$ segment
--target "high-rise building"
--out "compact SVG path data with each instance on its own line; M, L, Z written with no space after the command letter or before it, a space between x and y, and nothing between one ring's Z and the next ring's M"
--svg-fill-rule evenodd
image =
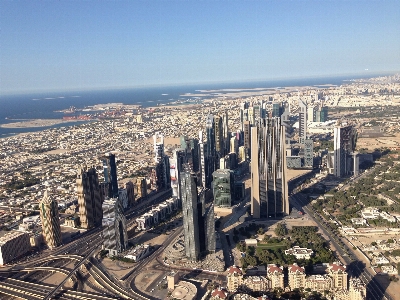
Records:
M317 108L311 105L307 107L307 121L310 122L315 122L316 120L316 116Z
M104 249L109 251L109 256L115 256L127 249L128 243L127 230L126 219L123 213L123 209L120 202L117 198L113 198L105 200L102 207L103 211L103 217L102 221L103 229L102 233L103 243L103 249Z
M326 106L321 106L319 112L319 116L320 122L326 122L328 118L328 107Z
M314 157L313 150L313 140L311 139L306 139L304 143L304 166L310 168L314 167L313 166L313 161Z
M156 133L157 134L153 135L154 145L154 152L155 156L154 159L156 163L160 162L161 158L164 157L164 138L162 134Z
M212 205L207 207L205 203L205 192L204 188L200 188L200 192L199 194L196 182L196 176L190 169L189 165L186 164L182 171L180 179L182 199L182 204L183 222L185 242L185 253L187 258L194 260L198 260L203 253L215 252L215 233L214 210Z
M182 171L183 164L186 163L186 152L183 148L179 148L174 150L172 159L171 157L170 160L170 176L172 191L174 197L181 198L181 193L179 181L181 171Z
M232 171L228 169L218 169L213 174L213 180L212 184L214 199L214 205L217 207L232 207L232 201L235 199L234 176Z
M353 161L353 174L354 176L358 176L359 174L359 152L354 152L352 153Z
M128 202L128 207L133 207L135 204L134 186L134 184L130 181L129 181L125 183L125 188L127 192Z
M238 147L239 149L238 141L236 137L231 137L230 140L230 149L229 153L234 153L238 154Z
M220 158L224 156L224 148L225 144L223 138L223 134L222 117L218 116L214 116L214 121L215 135L214 133L215 139L215 145L216 157L217 163L219 160ZM216 164L216 167L218 167L219 163Z
M108 194L107 196L111 198L114 197L118 197L118 188L117 173L117 169L116 164L115 155L111 153L106 153L103 159L104 176L105 182L109 184L109 189Z
M241 130L244 131L244 130L243 126L245 121L248 121L248 109L249 105L248 102L242 102L240 105L240 117L239 115L240 120Z
M190 172L190 168L186 165L183 170L181 174L180 182L181 186L183 222L185 245L185 253L188 258L192 260L198 260L200 256L200 242L199 235L198 212L198 198L196 182L194 174Z
M4 265L8 263L14 259L19 257L25 254L31 249L30 238L28 234L20 231L13 230L9 232L4 232L0 231L0 265Z
M85 229L89 229L101 225L102 216L102 203L103 199L99 184L98 177L96 170L93 166L92 168L88 169L82 168L78 170L77 181L76 179L77 186L78 202L81 227Z
M281 102L274 102L272 105L272 117L281 117L282 113L283 115L284 109L284 108Z
M147 196L147 183L145 178L143 177L138 177L136 180L137 194L138 198L143 198Z
M42 232L46 243L49 248L52 249L55 247L60 246L62 242L60 223L58 208L58 204L56 200L52 199L46 189L43 199L39 203L40 216L42 224Z
M215 123L214 116L210 114L207 118L206 125L207 141L205 155L205 186L208 188L212 187L211 186L212 178L212 174L215 170L216 164L216 149L215 140L216 142L215 135Z
M201 183L200 181L199 185L205 187L206 185L206 161L204 145L203 140L203 134L201 130L199 133L199 170L200 174L199 179L201 179Z
M199 140L196 138L192 138L194 139L190 139L190 144L191 160L191 164L193 168L193 171L197 173L198 172L199 172L200 165L199 148Z
M251 134L250 129L251 131L251 125L249 121L245 121L243 125L244 141L244 147L249 151L251 148Z
M287 171L285 144L285 126L281 125L281 118L270 118L266 119L262 119L256 127L252 127L251 132L252 147L251 160L251 178L252 182L251 197L251 211L254 218L267 217L275 217L289 214Z
M356 129L352 126L338 126L334 128L334 175L338 177L343 177L347 175L351 174L353 165L351 163L351 153L355 151L357 134Z
M222 133L224 146L223 147L223 155L225 155L229 153L230 147L229 126L228 128L228 113L225 111L222 116Z
M244 162L246 159L246 150L244 146L240 146L239 149L238 154L239 152L238 157L239 163L242 162Z
M307 138L307 106L300 98L299 100L299 142L300 144L304 144L304 143Z

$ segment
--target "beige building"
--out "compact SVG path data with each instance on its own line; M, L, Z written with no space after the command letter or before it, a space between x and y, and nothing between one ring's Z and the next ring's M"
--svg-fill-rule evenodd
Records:
M171 272L171 273L167 275L167 278L168 290L174 290L175 286L175 284L177 284L179 280L179 273L173 272Z
M365 300L366 298L366 287L359 278L351 278L349 281L349 290L343 290L335 292L334 296L334 300Z
M271 287L272 289L281 288L283 289L284 287L284 278L283 267L278 267L277 265L273 264L268 264L267 267L267 277L270 279L271 283Z
M288 283L291 290L298 288L301 288L305 286L305 282L306 278L305 269L295 264L288 266Z
M237 291L238 287L242 285L243 279L243 275L242 270L238 267L234 265L234 266L229 267L227 271L227 285L228 291L233 292Z
M48 195L47 189L44 193L44 198L39 203L40 216L42 224L42 231L45 242L50 249L61 245L62 241L60 223L58 208L58 203Z
M327 271L328 274L332 277L333 281L333 287L337 290L347 290L348 288L348 283L347 285L348 279L348 275L345 267L338 263L331 263L333 264L329 264Z
M138 177L136 181L137 194L138 198L143 198L147 196L147 183L145 178L143 177Z
M244 286L248 289L252 291L259 291L257 292L269 291L271 288L271 282L267 277L263 276L245 276L242 282L242 286Z
M312 275L306 278L304 288L309 288L313 291L319 291L319 292L333 288L333 280L330 276L326 275Z
M31 249L30 238L28 234L24 232L16 231L12 231L8 232L0 232L0 265L6 264L14 259L19 257L23 255Z

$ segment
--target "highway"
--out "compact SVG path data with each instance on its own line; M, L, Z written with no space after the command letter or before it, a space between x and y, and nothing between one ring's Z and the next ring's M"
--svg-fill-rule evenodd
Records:
M389 294L373 279L374 275L370 273L369 269L361 265L356 256L351 249L344 246L342 246L338 243L344 244L338 236L322 223L320 217L313 212L308 206L307 200L305 195L299 194L295 194L290 197L290 201L297 209L302 208L307 215L316 222L323 233L328 237L330 237L330 241L337 251L339 255L343 259L345 263L349 268L350 273L354 276L358 277L363 281L367 288L367 293L369 293L372 299L379 300L384 299L388 300L392 300ZM346 249L342 248L346 247Z
M8 278L0 277L0 292L7 295L20 298L29 300L36 299L43 300L46 296L54 287L48 285L31 283L25 281ZM73 291L67 290L62 290L58 296L57 294L57 299L73 300L74 299L97 300L106 300L111 298L109 296L105 297L106 296L99 295L92 293L84 293Z

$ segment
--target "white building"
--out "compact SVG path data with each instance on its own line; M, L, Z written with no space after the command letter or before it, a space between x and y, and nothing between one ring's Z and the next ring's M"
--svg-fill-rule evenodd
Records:
M311 257L314 253L312 249L302 248L301 248L298 246L293 246L295 247L285 250L285 254L288 255L293 255L297 258L295 259L310 259Z
M149 245L145 244L141 245L139 245L129 251L124 257L130 259L135 260L133 261L137 262L143 259L149 255L150 253L150 249Z

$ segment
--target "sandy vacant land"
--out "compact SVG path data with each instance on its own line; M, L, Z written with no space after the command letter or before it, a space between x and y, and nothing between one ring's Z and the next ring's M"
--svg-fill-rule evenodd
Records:
M369 150L373 150L377 148L384 147L390 148L393 147L399 147L400 143L400 133L398 133L394 135L396 136L390 137L380 137L374 138L376 137L370 138L358 138L357 141L357 147L358 149L365 148Z

